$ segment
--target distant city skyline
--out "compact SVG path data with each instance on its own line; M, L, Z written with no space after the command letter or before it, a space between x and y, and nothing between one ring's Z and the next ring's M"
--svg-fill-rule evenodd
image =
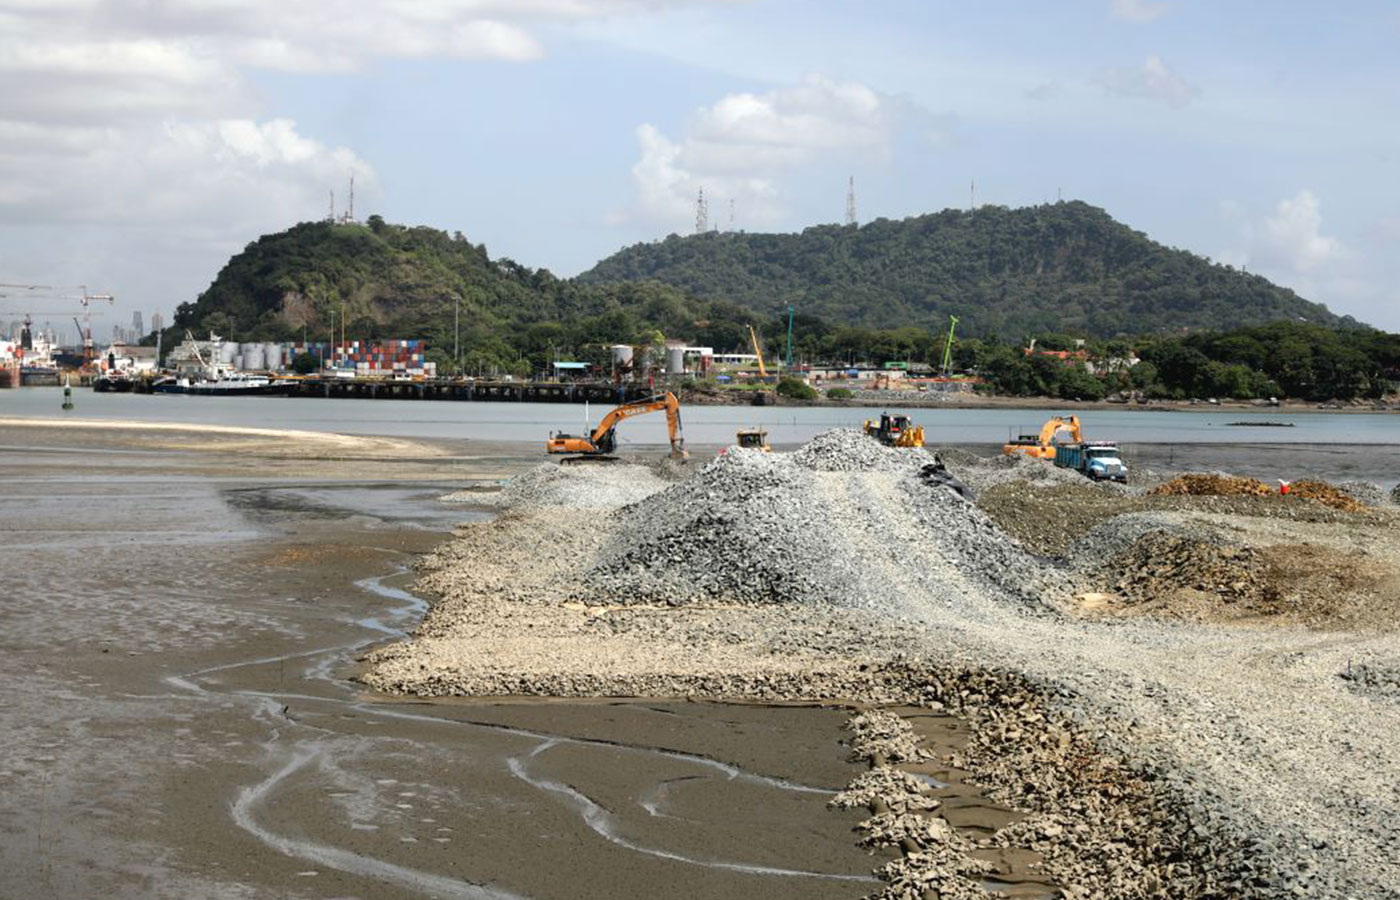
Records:
M1297 2L1149 0L968 4L942 0L752 0L522 0L518 3L358 3L348 15L313 17L265 0L231 0L201 14L163 3L121 6L75 0L58 16L36 3L9 9L0 43L0 137L0 282L85 283L117 297L107 324L195 299L230 256L261 235L325 216L345 209L353 172L357 215L459 231L500 257L570 276L627 244L694 231L696 194L703 187L713 226L783 232L844 220L852 175L861 222L967 206L974 179L978 202L1015 206L1082 198L1159 241L1259 273L1343 314L1400 331L1400 221L1391 192L1400 124L1388 111L1400 85L1400 15L1393 4L1366 0L1331 8Z

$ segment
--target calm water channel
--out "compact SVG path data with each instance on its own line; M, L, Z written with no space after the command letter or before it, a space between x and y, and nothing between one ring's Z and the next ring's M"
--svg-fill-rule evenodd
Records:
M195 424L295 429L406 437L535 442L552 430L580 431L587 420L595 425L608 407L594 405L386 400L166 396L95 393L75 390L75 417ZM1299 412L1280 410L1225 410L1210 408L1197 411L1126 409L1082 411L1087 436L1131 444L1212 443L1369 445L1400 444L1400 416L1389 414ZM759 425L768 429L773 444L796 445L831 427L854 426L879 413L881 408L690 406L683 413L685 436L691 446L730 443L736 428ZM1010 435L1037 430L1051 411L1028 409L947 409L906 410L926 429L931 444L1000 444ZM0 393L0 416L51 417L62 416L60 388L28 388ZM656 445L666 442L664 417L648 416L630 420L619 432L622 444ZM1230 423L1250 421L1289 423L1291 427L1234 427Z

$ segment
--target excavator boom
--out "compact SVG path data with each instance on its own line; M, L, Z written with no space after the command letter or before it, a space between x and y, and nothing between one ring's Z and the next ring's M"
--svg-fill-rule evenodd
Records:
M1046 421L1037 436L1022 435L1020 439L1006 443L1003 447L1003 454L1008 455L1022 454L1035 458L1054 460L1056 453L1056 438L1063 432L1068 432L1072 443L1083 442L1080 423L1076 414L1066 417L1054 416Z
M620 405L609 412L588 437L560 433L551 435L546 444L546 452L550 454L569 454L579 458L605 458L616 448L615 429L619 423L630 417L664 410L666 413L672 458L683 459L689 457L684 448L679 401L672 392Z

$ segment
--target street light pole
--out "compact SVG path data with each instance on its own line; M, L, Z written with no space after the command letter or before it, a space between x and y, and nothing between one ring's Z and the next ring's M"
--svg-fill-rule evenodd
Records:
M454 363L456 370L456 375L460 377L461 373L460 348L460 294L454 294Z

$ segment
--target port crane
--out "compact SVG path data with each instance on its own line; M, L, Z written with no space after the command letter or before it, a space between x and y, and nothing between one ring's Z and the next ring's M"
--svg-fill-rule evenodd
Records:
M91 305L96 302L106 301L109 305L115 302L114 295L106 293L89 293L87 284L56 286L49 285L0 283L0 289L23 291L36 298L69 300L76 299L83 307L83 321L80 325L74 316L74 322L78 325L80 338L83 348L83 371L91 370L95 362L95 347L91 327L92 312ZM79 293L76 298L71 296L73 292ZM0 296L12 296L7 293ZM30 313L25 313L27 320Z

